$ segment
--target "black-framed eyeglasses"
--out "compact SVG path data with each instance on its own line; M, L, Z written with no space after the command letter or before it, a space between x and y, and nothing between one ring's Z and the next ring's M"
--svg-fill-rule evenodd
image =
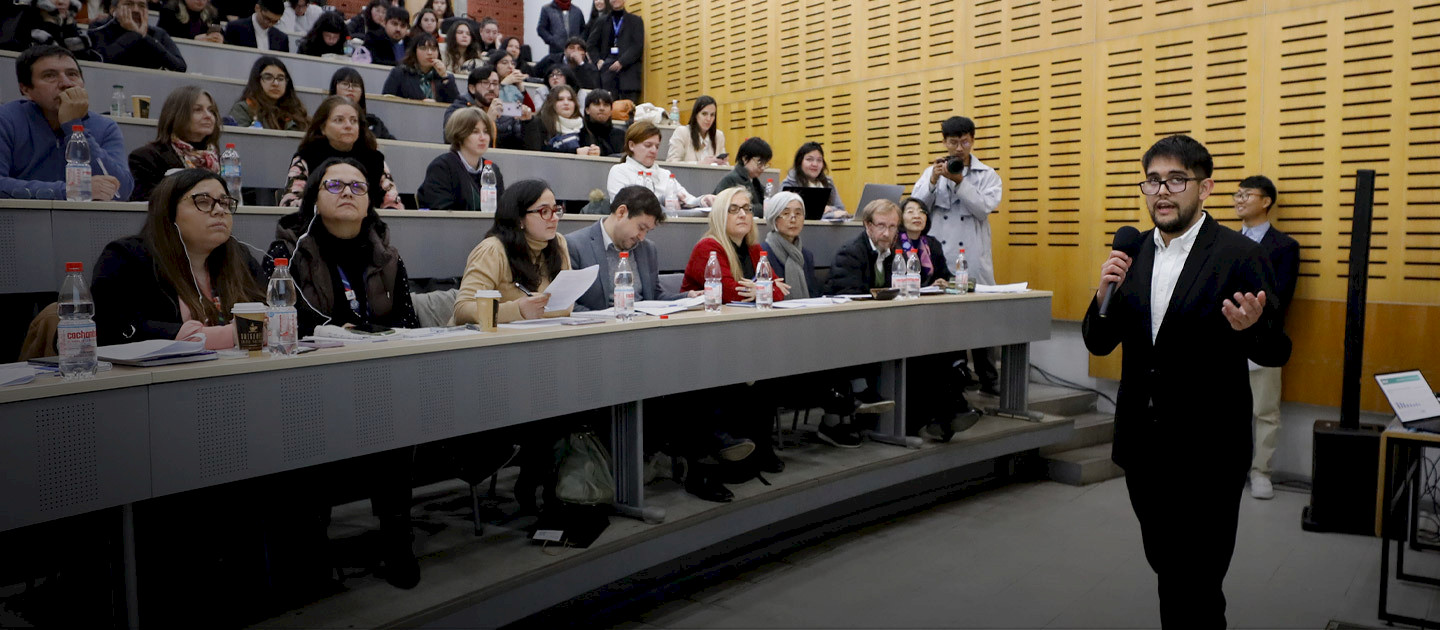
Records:
M527 209L526 214L534 213L539 214L541 218L548 221L559 217L563 217L565 211L563 207L558 205L543 205L535 208Z
M739 215L751 213L753 209L753 206L749 204L744 205L730 204L726 212L730 215Z
M1155 179L1148 179L1138 184L1143 195L1155 195L1159 193L1162 182L1170 193L1180 193L1186 191L1188 181L1203 181L1204 178L1174 176L1163 180Z
M238 200L228 196L224 196L217 198L207 193L197 193L189 197L197 210L209 214L217 214L228 215L233 214L239 204Z
M287 81L287 76L283 74L278 75L269 73L262 73L260 76L260 81L266 83L283 83Z
M341 81L336 84L337 90L343 89L344 90L358 90L363 89L363 84L345 81Z
M364 180L348 182L336 179L328 179L321 182L323 188L332 194L339 195L347 186L354 196L364 196L368 191L368 183Z

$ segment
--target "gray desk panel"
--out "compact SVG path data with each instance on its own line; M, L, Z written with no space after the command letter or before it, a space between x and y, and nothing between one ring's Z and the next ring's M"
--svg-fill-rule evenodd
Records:
M0 531L133 502L151 496L149 429L150 413L147 388L137 387L0 405L0 487Z
M191 72L217 77L245 78L256 59L263 54L275 55L283 60L297 86L327 91L330 79L335 71L343 67L353 68L360 72L370 92L379 93L390 70L388 66L349 63L296 54L278 53L263 53L257 49L181 39L176 38L176 43Z
M0 293L57 292L63 279L63 262L74 260L86 262L87 271L94 259L63 259L58 262L51 245L54 240L49 210L2 208L0 212ZM48 206L49 202L40 202L36 205Z

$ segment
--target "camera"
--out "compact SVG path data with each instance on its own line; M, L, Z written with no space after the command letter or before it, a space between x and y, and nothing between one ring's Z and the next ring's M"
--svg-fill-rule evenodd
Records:
M947 157L946 166L947 171L952 175L958 175L962 173L966 167L966 165L960 158L953 156Z

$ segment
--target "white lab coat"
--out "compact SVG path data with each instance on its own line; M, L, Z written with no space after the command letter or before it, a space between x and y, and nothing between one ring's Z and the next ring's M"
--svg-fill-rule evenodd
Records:
M607 194L612 200L623 187L635 185L642 186L656 193L663 206L666 195L673 189L683 206L692 207L698 204L699 199L691 194L675 179L671 179L671 173L657 163L652 167L645 167L631 157L626 157L624 162L615 165L610 169L607 181ZM648 177L640 175L642 171L654 174Z
M987 216L999 206L1003 192L1002 180L995 171L972 154L971 163L961 184L957 185L942 176L932 189L930 182L933 165L924 171L913 188L912 197L923 201L930 209L930 225L929 234L941 242L947 263L954 270L960 243L964 244L970 277L981 284L996 284L991 251L991 231Z

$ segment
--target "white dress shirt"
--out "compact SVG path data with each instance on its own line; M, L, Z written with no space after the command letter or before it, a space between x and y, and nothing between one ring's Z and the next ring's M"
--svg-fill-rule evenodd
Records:
M612 278L618 266L620 250L613 240L605 223L602 218L600 229L606 257L607 269L600 270L602 274L609 274ZM632 274L634 291L636 296L643 296L643 277L638 271L638 264L631 249L631 255L630 266ZM606 296L607 304L613 307L613 292Z
M615 165L610 169L607 181L607 193L612 200L623 187L635 185L643 186L655 193L663 206L666 195L673 190L677 194L682 206L693 207L698 204L698 198L690 194L677 180L672 178L670 172L657 164L651 167L645 167L633 158L627 156L624 162ZM642 177L641 172L652 173Z
M255 14L252 14L251 19L255 34L256 46L260 51L270 51L270 41L268 36L269 30L261 27Z
M1152 344L1154 343L1162 324L1178 280L1201 227L1207 216L1202 210L1200 216L1190 228L1180 236L1172 239L1169 245L1165 245L1159 229L1154 229L1153 234L1156 250L1152 272L1150 301L1151 311L1151 328Z

